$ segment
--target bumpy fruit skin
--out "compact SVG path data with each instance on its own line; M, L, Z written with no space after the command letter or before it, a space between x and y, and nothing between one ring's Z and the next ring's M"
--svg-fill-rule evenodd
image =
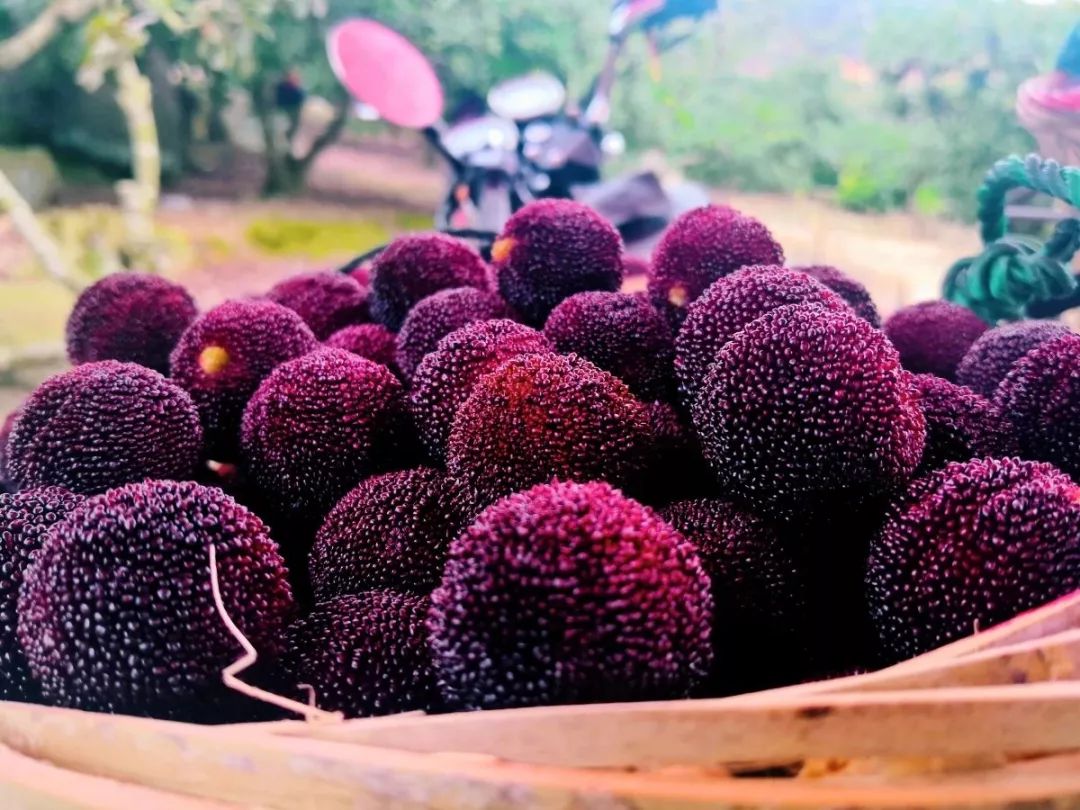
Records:
M321 601L337 596L384 588L420 594L429 593L439 581L449 545L467 522L453 485L441 471L423 467L367 477L331 510L317 534L308 565L316 598Z
M345 327L331 335L324 343L327 347L342 349L385 366L393 371L397 371L396 357L397 347L397 336L385 327L378 324L358 324Z
M510 218L493 246L493 262L502 296L528 324L540 327L557 303L573 294L586 291L616 291L623 281L622 239L611 224L588 206L565 199L545 199L528 204Z
M396 357L398 365L407 381L412 379L419 364L427 354L435 350L440 340L452 332L472 322L510 317L510 312L504 301L496 293L469 287L443 290L423 299L411 309L402 326L398 336Z
M287 510L321 515L364 477L379 470L401 437L405 407L402 385L386 367L340 349L324 348L278 366L259 387L246 408L242 424L242 452L248 474L260 489L272 496Z
M430 602L427 596L396 593L384 590L338 597L318 604L311 613L294 623L287 632L283 667L294 682L310 685L314 689L317 705L324 710L340 711L347 717L377 716L415 710L434 711L441 705L427 639L425 624Z
M304 274L285 279L270 289L266 296L268 300L293 310L307 323L317 339L324 340L335 332L351 324L362 323L368 320L368 294L364 287L351 276L331 271Z
M16 632L18 595L24 572L43 543L47 531L54 524L62 520L83 501L83 497L59 488L42 488L14 494L0 494L0 700L35 701L39 696L39 689L31 677Z
M310 329L296 312L278 304L261 300L227 301L199 317L184 333L170 357L171 379L189 393L198 408L205 436L207 456L218 461L232 461L238 458L240 424L245 406L264 378L280 364L314 350L319 345Z
M1041 344L1015 363L999 387L995 399L997 407L1013 424L1022 456L1056 465L1066 473L1080 480L1080 335L1070 334Z
M992 403L964 386L955 384L934 375L913 375L927 425L927 437L923 457L918 470L920 474L942 467L950 461L966 461L975 457L992 456L1013 456L1019 453L1011 424Z
M902 660L992 626L1080 587L1080 488L1052 465L1006 458L957 462L914 482L904 496L892 507L887 522L871 546L866 577L871 612L885 660Z
M805 274L778 266L750 266L720 278L707 288L687 309L687 314L675 342L674 368L685 403L691 404L709 368L725 344L747 325L765 313L780 306L796 304L816 304L832 311L851 312L850 307L836 294L819 282Z
M477 505L484 506L505 495L554 478L577 481L604 480L616 486L637 485L648 462L652 438L648 412L621 381L576 355L537 354L514 357L480 380L455 417L449 443L447 468L453 478L464 484Z
M14 492L16 488L9 471L8 446L8 439L13 429L14 423L19 414L19 409L8 414L0 425L0 493L9 492Z
M613 292L584 292L570 296L557 305L548 317L544 327L544 333L560 353L574 352L624 381L636 395L644 399L657 399L669 397L673 388L671 371L674 349L671 331L665 319L648 302L629 294Z
M582 483L545 483L492 504L453 544L440 587L433 594L428 628L443 697L454 707L472 709L685 697L702 681L711 666L710 627L712 608L708 579L691 544L650 510L602 482Z
M726 206L709 205L687 212L674 221L662 237L653 255L648 284L648 292L654 304L677 327L685 318L687 306L717 279L749 265L782 265L784 261L783 251L767 228L757 220Z
M66 336L68 357L73 364L111 360L137 363L164 374L168 373L170 353L183 332L197 315L196 306L190 295L180 286L157 276L130 272L110 274L81 292L67 321Z
M989 399L993 399L1000 383L1009 372L1014 364L1031 350L1046 342L1071 333L1066 325L1056 322L1030 320L1006 324L988 330L972 344L957 369L957 381Z
M451 333L439 341L435 350L424 357L415 373L410 394L410 410L421 441L431 458L441 463L445 461L448 442L454 418L459 408L468 398L479 379L509 359L521 355L553 352L553 347L539 331L507 319L473 322Z
M58 486L83 494L95 494L123 484L148 478L188 478L193 474L202 449L202 431L197 410L188 393L156 372L137 364L103 361L84 364L45 380L28 398L14 424L8 443L9 470L18 489Z
M762 519L721 499L703 499L675 502L661 511L660 516L695 546L703 568L710 579L714 606L711 643L716 657L709 681L709 694L730 694L766 688L797 680L798 673L806 671L805 639L807 600L805 575L796 556L785 546L778 531Z
M816 305L791 305L772 310L750 324L727 343L711 367L693 405L692 414L705 454L723 491L769 518L784 520L819 512L843 509L904 484L921 459L927 429L910 376L901 369L899 356L882 333L851 313L827 311Z
M264 659L276 658L293 605L284 564L262 521L220 491L190 482L148 481L121 487L88 499L62 522L54 524L26 573L18 603L18 636L32 672L40 683L45 699L62 706L111 712L171 716L186 710L188 705L221 693L221 670L243 654L213 605L208 550L212 543L217 553L217 567L225 610Z
M793 267L790 269L809 275L840 296L851 308L859 316L876 328L881 328L881 319L876 307L866 287L858 281L837 268L827 265L806 265Z
M464 287L491 290L490 270L478 253L466 243L444 234L433 233L400 236L375 258L371 267L371 319L395 331L400 330L410 309L424 298L445 289Z
M915 373L930 373L955 382L957 367L973 343L988 329L988 325L970 310L954 303L943 301L928 301L903 308L888 318L884 325L884 331L898 351L905 368Z

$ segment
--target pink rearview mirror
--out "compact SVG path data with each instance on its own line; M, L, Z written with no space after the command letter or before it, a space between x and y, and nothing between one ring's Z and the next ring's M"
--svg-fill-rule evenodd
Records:
M328 57L334 73L354 98L376 110L382 118L396 125L419 129L433 125L442 115L444 100L441 84L430 62L410 41L397 32L373 20L357 18L342 22L333 28L327 36Z

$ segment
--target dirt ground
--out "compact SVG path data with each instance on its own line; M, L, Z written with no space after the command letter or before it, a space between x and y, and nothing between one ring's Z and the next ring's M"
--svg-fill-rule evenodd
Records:
M255 187L239 188L241 180L221 177L191 183L164 199L159 222L173 233L181 234L188 248L184 266L174 271L204 308L230 297L258 294L292 273L341 265L351 255L268 255L249 242L246 231L252 222L273 217L340 222L356 221L387 235L400 231L409 216L415 219L434 210L442 189L442 170L410 143L346 144L327 149L312 171L309 195L289 201L263 201L252 198ZM792 264L825 263L839 267L866 283L884 315L905 304L935 296L944 270L955 260L978 249L975 228L899 214L874 216L849 213L815 198L737 193L717 190L713 198L759 218L771 228ZM30 271L29 253L9 222L0 217L0 368L6 354L32 346L45 354L58 354L72 294ZM0 376L0 413L10 410L39 379L59 366L48 363ZM247 186L259 179L240 166Z

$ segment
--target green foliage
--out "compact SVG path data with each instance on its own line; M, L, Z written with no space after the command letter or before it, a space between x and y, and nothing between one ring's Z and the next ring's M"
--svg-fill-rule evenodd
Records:
M974 194L983 174L1001 155L1032 150L1034 142L1018 125L1013 108L1017 84L1051 65L1063 37L1078 17L1075 5L1038 7L1015 0L984 3L967 0L871 0L857 5L815 0L726 3L721 25L708 26L679 51L666 57L662 96L641 75L629 75L619 87L614 109L632 147L662 148L692 175L706 181L749 190L796 192L812 188L832 189L839 204L858 210L902 208L969 219L974 215ZM864 67L872 82L845 81L840 65L844 59ZM680 100L677 109L663 102L668 97Z
M394 213L394 225L396 229L403 231L410 232L432 230L434 227L434 216L405 211L400 211Z
M118 270L117 257L126 243L127 233L123 213L114 207L105 205L84 205L77 207L53 208L40 214L41 222L63 252L80 282L88 283L108 273ZM183 234L166 227L160 227L157 235L160 240L164 267L172 267L190 262L191 254L190 242Z
M930 182L925 182L916 188L911 199L911 204L914 211L923 216L938 217L947 211L947 203L940 189Z
M266 217L253 221L248 227L246 236L249 242L269 254L277 256L300 256L313 259L318 259L347 254L357 254L365 252L387 241L391 235L383 224L369 220L348 220L336 221L289 219L278 217Z

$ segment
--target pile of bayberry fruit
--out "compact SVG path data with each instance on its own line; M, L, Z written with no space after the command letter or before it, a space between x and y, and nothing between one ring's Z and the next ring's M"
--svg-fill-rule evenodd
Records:
M490 265L470 246L442 234L405 235L353 273L318 272L284 280L259 297L226 301L200 314L185 289L159 277L130 272L107 276L80 295L66 327L71 369L46 380L7 421L0 442L0 699L208 722L267 717L263 704L224 686L221 672L243 653L222 612L259 651L249 681L276 694L302 698L301 683L313 688L317 706L353 716L723 695L881 667L983 629L1080 587L1080 336L1055 321L988 325L961 307L938 300L906 307L883 323L864 286L832 266L791 267L765 225L728 207L710 206L685 214L665 233L648 266L647 292L620 292L629 260L612 225L577 202L543 201L517 212L493 245Z

